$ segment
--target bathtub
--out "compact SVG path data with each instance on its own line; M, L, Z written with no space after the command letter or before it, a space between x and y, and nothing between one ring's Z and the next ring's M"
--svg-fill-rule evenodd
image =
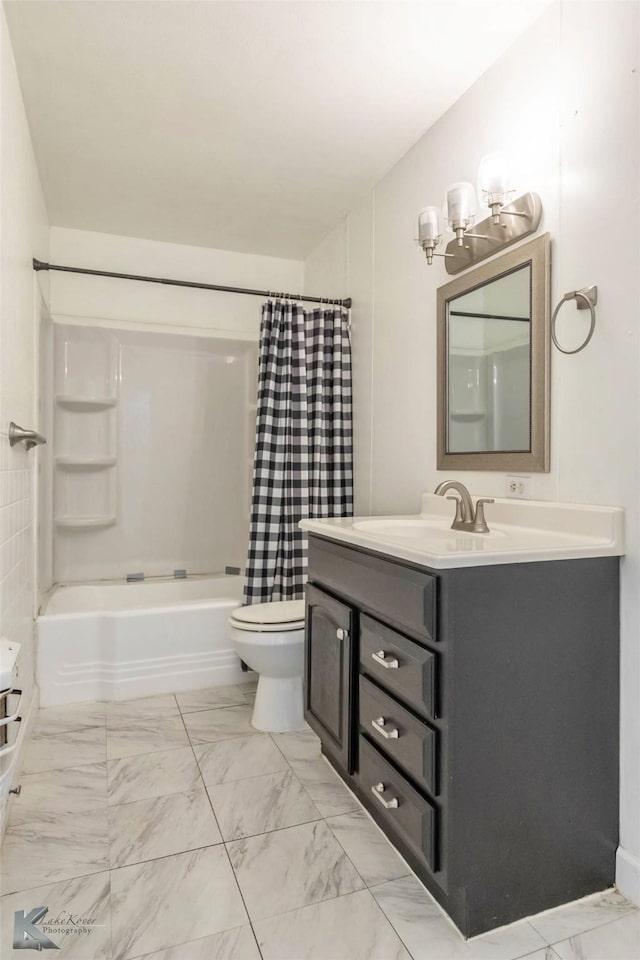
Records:
M49 706L91 700L122 699L238 682L243 678L239 658L231 646L227 624L231 611L242 603L243 577L224 575L123 583L80 584L54 587L43 604L37 620L38 672L41 706Z

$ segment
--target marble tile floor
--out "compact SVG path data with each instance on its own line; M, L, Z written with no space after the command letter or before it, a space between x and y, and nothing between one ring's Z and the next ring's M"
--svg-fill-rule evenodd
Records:
M614 889L465 941L323 758L313 731L269 736L252 729L250 722L254 686L249 684L115 702L41 709L26 751L21 794L13 802L2 848L0 956L5 960L26 956L13 946L15 914L46 907L46 915L33 921L37 930L60 948L57 956L79 960L511 960L640 960L640 912Z

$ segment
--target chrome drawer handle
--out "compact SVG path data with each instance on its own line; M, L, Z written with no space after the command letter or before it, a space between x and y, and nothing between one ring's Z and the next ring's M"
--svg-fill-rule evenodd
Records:
M337 628L336 632L336 636L338 640L347 640L349 636L349 631L343 628Z
M399 666L399 661L395 658L391 658L387 659L387 653L383 650L381 650L376 653L375 652L371 654L373 660L382 666L387 669L397 669Z
M371 787L372 793L385 809L393 809L398 808L399 804L398 799L394 797L388 800L387 800L381 795L385 790L385 786L381 781L379 783Z
M384 717L380 717L376 720L372 720L371 724L375 731L387 739L399 739L399 730L395 728L388 730L385 729L386 721Z

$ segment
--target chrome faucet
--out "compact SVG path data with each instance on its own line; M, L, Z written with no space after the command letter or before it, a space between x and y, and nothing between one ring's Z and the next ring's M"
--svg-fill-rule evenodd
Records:
M470 494L466 487L459 481L451 480L440 483L435 489L434 493L441 496L448 490L455 490L460 497L446 497L456 502L456 510L451 529L482 534L489 533L490 531L485 518L484 509L484 504L495 502L490 498L479 498L476 503L475 508Z

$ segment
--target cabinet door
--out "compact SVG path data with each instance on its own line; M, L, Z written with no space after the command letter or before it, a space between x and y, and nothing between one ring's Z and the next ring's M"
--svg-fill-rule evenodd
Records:
M313 585L308 585L306 593L305 674L305 716L309 724L321 738L324 749L346 772L353 772L353 748L352 691L354 679L353 610Z

